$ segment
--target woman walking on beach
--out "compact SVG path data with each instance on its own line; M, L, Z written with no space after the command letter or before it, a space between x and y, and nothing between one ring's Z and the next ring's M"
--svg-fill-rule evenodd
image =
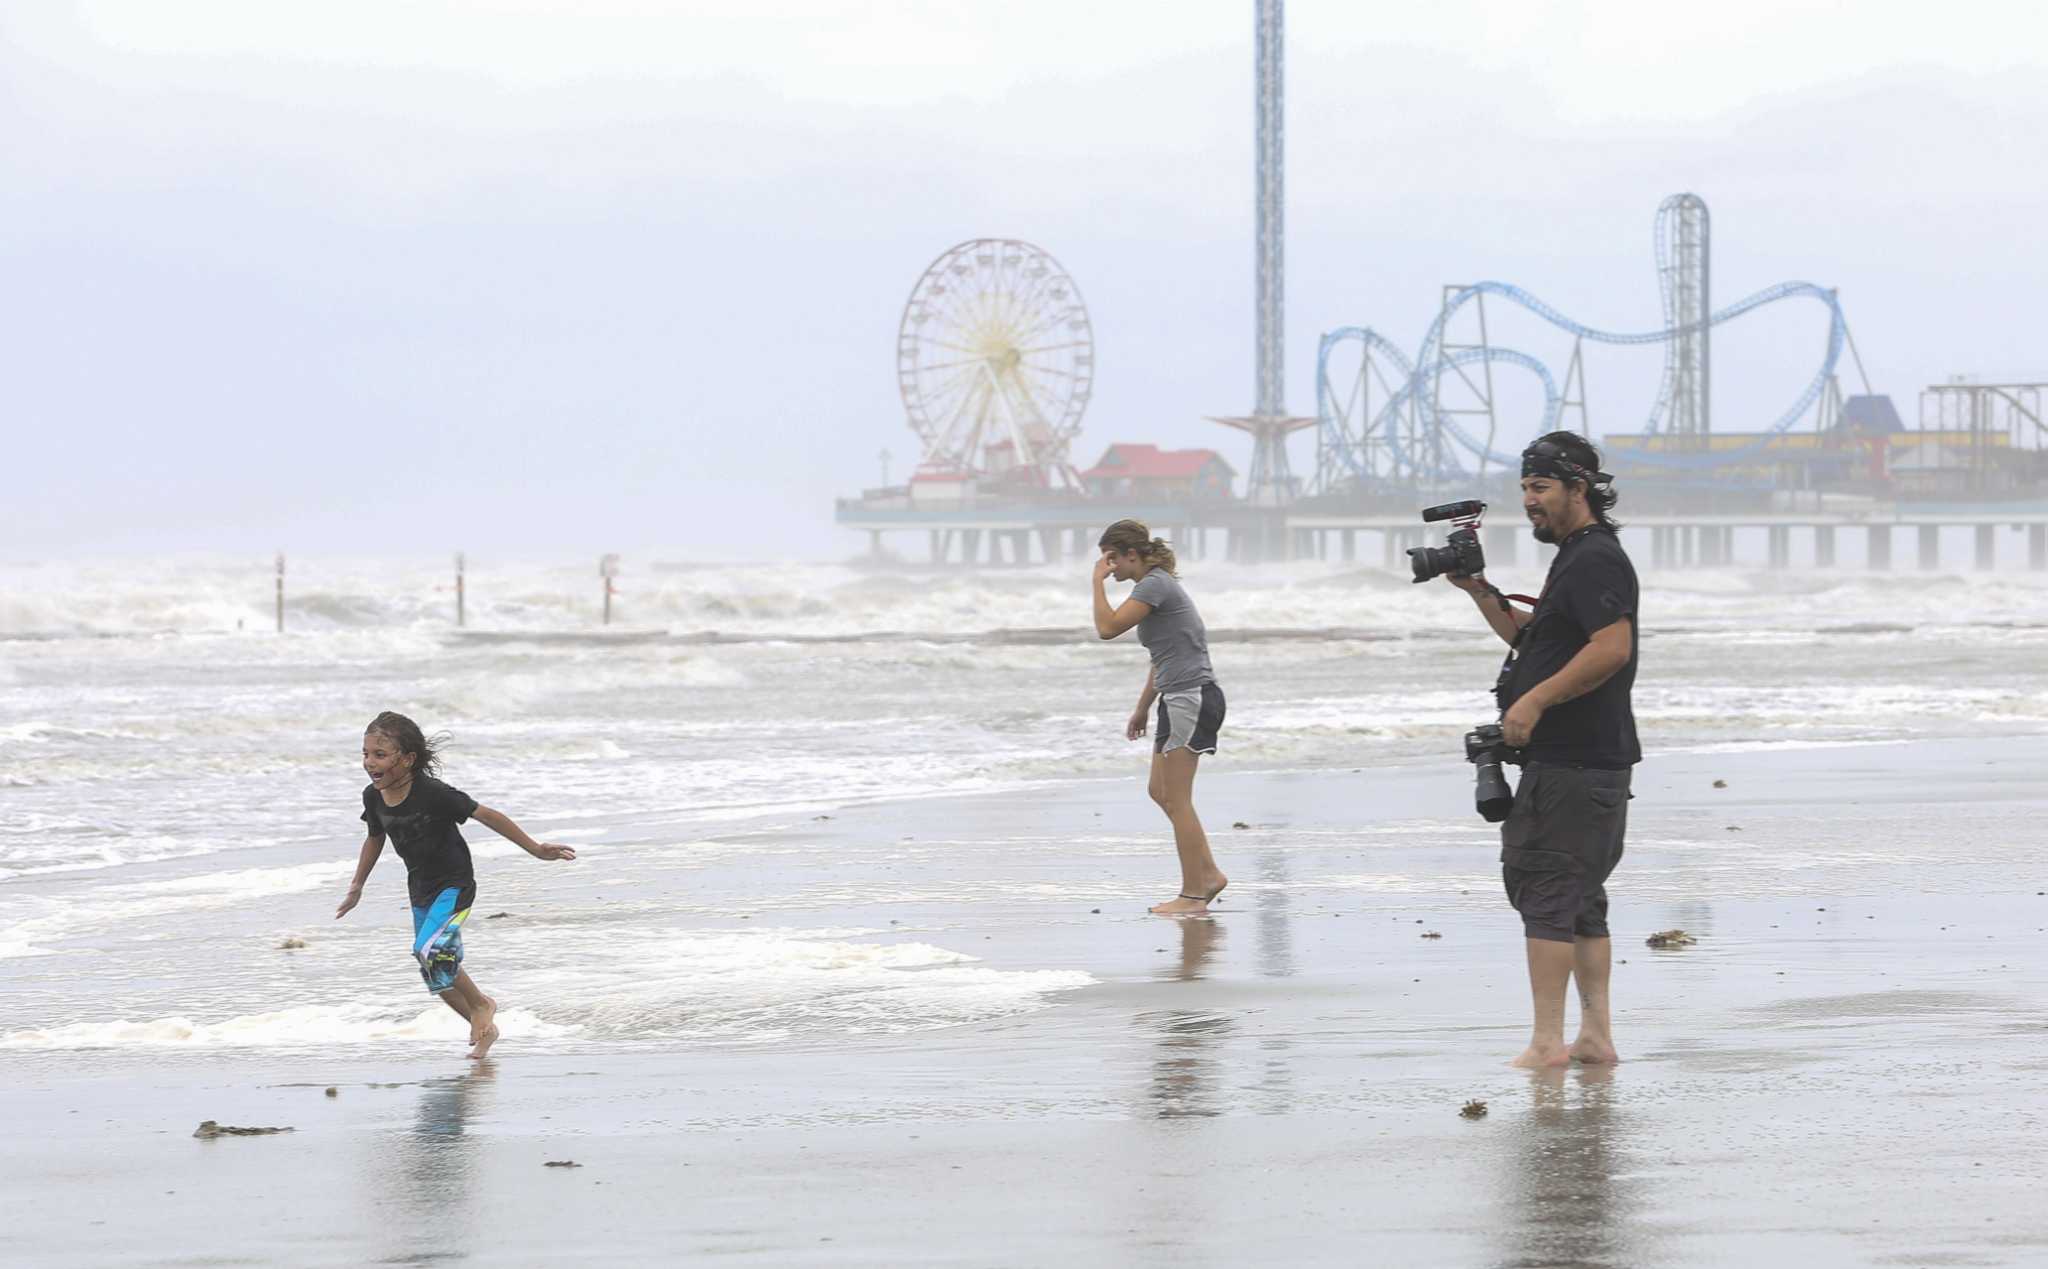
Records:
M463 968L462 926L472 908L476 887L469 849L457 826L472 817L541 860L574 860L572 847L534 841L508 817L435 778L438 768L437 741L429 741L411 718L386 710L373 720L363 737L363 767L371 782L364 790L362 818L368 829L350 887L336 913L337 920L357 905L365 882L389 838L406 866L414 927L413 953L427 988L470 1024L471 1058L483 1059L499 1036L496 1001L483 993Z
M1155 743L1147 790L1171 821L1182 871L1179 896L1150 908L1154 914L1180 916L1203 914L1229 883L1214 858L1193 804L1192 793L1199 755L1216 753L1219 730L1225 715L1225 700L1210 663L1203 620L1178 579L1174 551L1140 522L1125 519L1110 526L1098 540L1102 554L1093 572L1094 626L1100 639L1115 639L1134 627L1151 658L1146 681L1126 728L1127 740L1144 736L1156 701ZM1137 583L1128 599L1112 610L1104 590L1105 580Z

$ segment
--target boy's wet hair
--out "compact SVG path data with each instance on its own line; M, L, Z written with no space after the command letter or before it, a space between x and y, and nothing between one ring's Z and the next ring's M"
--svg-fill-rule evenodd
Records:
M439 753L447 738L444 732L428 738L419 726L407 716L391 711L383 711L366 728L365 734L378 733L389 739L401 753L414 755L413 776L437 776L439 769Z

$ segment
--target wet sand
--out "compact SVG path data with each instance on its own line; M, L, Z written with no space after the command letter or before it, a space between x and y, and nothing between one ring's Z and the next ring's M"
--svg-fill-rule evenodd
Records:
M1527 1038L1520 942L1462 766L1259 774L1212 766L1198 798L1233 884L1212 921L1166 921L1142 913L1171 890L1170 847L1137 778L1028 793L887 803L742 832L817 846L786 858L787 878L714 869L688 874L691 890L788 923L886 927L976 953L997 969L1084 969L1099 982L1002 1022L841 1043L561 1054L507 1043L485 1070L436 1047L408 1060L268 1052L7 1054L0 1098L0 1262L42 1265L674 1262L715 1257L737 1264L1349 1264L1382 1259L1473 1265L2032 1264L2048 1257L2048 867L2040 853L2048 740L1664 756L1638 770L1628 855L1613 885L1619 1067L1530 1075L1504 1066ZM194 1141L202 1120L296 1127L290 1135ZM1685 951L1651 952L1642 939L1674 926L1700 937Z

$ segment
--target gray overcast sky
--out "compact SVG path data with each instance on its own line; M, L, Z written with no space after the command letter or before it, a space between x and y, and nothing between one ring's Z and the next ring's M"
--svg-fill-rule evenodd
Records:
M1217 445L1242 466L1239 440L1201 418L1250 406L1251 4L888 4L181 0L15 1L0 9L0 423L9 438L8 555L156 550L638 550L701 558L846 555L859 544L830 526L830 497L874 481L881 447L910 458L891 357L903 297L933 255L968 236L1023 236L1056 254L1080 284L1096 324L1098 381L1078 450L1086 462L1116 438ZM1838 287L1874 383L1910 414L1919 388L1956 372L2048 380L2044 334L2048 16L2024 4L1832 4L1478 3L1390 6L1296 0L1289 8L1289 405L1311 410L1317 333L1367 323L1413 347L1448 281L1513 280L1593 325L1643 329L1659 321L1649 233L1658 201L1689 188L1713 207L1717 302L1793 277ZM1813 372L1825 330L1819 309L1786 305L1716 334L1716 427L1765 423ZM1637 429L1655 384L1655 352L1594 353L1588 378L1597 431ZM1495 337L1562 364L1569 348L1503 314Z

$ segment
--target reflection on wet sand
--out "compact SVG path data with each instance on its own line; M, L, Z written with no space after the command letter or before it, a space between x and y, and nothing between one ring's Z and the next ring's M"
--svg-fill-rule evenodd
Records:
M1632 1267L1658 1262L1643 1215L1649 1207L1644 1191L1647 1177L1627 1174L1618 1113L1625 1091L1612 1066L1581 1067L1530 1072L1529 1111L1520 1121L1501 1124L1513 1134L1513 1148L1499 1155L1507 1171L1499 1186L1505 1210L1496 1232L1501 1249L1495 1263L1503 1269L1532 1269L1536 1266ZM1505 1100L1493 1107L1496 1124L1515 1109Z
M1136 1020L1153 1031L1157 1046L1151 1069L1149 1098L1154 1116L1161 1119L1216 1116L1226 1111L1228 1100L1218 1066L1217 1046L1235 1030L1235 1020L1223 1014L1187 1009L1171 1009L1140 1014ZM1205 967L1224 941L1224 923L1214 918L1175 919L1180 941L1177 958L1162 975L1175 983L1201 982Z
M495 1077L495 1063L485 1059L461 1075L422 1081L411 1128L389 1139L395 1176L376 1175L377 1184L396 1183L399 1219L386 1223L386 1235L398 1242L394 1263L425 1263L466 1258L474 1239L472 1201L476 1188L478 1150L465 1139Z
M1289 907L1293 887L1288 857L1281 849L1262 850L1255 866L1261 885L1255 900L1257 919L1257 972L1265 978L1285 978L1295 975L1294 924ZM1284 1113L1292 1108L1294 1100L1293 1042L1282 1036L1267 1036L1259 1041L1260 1070L1250 1090L1253 1096L1250 1108L1261 1114Z
M1289 903L1292 885L1287 858L1280 850L1269 849L1261 852L1255 865L1260 887L1254 899L1258 934L1257 970L1263 977L1288 977L1294 974L1293 924L1290 918Z

